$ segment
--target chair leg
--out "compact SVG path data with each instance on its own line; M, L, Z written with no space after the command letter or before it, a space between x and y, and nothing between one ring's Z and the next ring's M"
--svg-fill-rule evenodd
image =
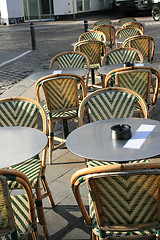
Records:
M63 138L66 139L69 133L68 130L68 126L67 119L62 119L62 124L63 134Z
M54 141L53 143L54 139L52 128L53 126L52 119L50 119L48 120L49 126L49 164L52 164L52 150L54 145Z
M35 200L37 212L38 218L39 219L39 223L42 225L44 234L45 240L49 240L49 235L46 222L44 212L42 201L40 186L39 186L35 189L36 193L36 200Z
M42 186L45 193L42 195L42 199L44 195L45 197L48 196L51 206L54 207L55 205L52 195L52 194L48 185L46 178L44 174L42 174L40 178L41 180Z
M95 84L95 80L94 69L91 69L91 74L92 84Z

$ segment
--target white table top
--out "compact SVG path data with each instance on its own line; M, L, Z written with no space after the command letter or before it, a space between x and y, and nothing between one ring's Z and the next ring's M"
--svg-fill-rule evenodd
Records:
M66 145L70 151L77 155L85 158L104 161L127 162L131 160L138 160L147 158L155 156L160 154L160 149L159 145L160 139L160 122L155 120L139 118L127 118L125 119L121 118L119 119L113 119L103 120L87 124L83 126L78 128L69 134L66 140ZM140 149L123 148L124 144L129 140L113 140L111 136L111 127L117 124L129 124L131 127L132 137L141 124L147 124L156 125L155 129L153 130Z
M88 74L88 69L82 68L65 68L61 69L47 69L41 70L32 74L29 76L30 80L37 81L41 78L46 76L49 75L61 73L62 74L75 74L81 77L82 77Z
M48 139L46 135L41 131L33 128L23 127L18 127L14 126L16 127L0 127L0 168L3 168L18 164L35 156L41 152L45 147L47 145Z

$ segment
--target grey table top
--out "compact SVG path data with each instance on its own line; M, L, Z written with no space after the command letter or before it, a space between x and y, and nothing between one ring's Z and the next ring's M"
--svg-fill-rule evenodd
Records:
M122 68L124 67L124 63L120 63L122 64L114 64L108 65L101 67L98 69L97 68L98 73L102 75L106 75L110 72L117 69ZM139 64L141 63L137 64L139 63L135 64L135 68L136 66L139 67L143 66L146 67L152 67L156 69L160 68L155 64L147 63L143 63Z
M30 75L29 78L30 80L37 81L41 78L47 76L47 75L58 74L62 73L63 74L75 74L81 77L82 77L88 74L88 69L82 68L64 68L62 69L47 69L41 70Z
M43 150L47 144L48 140L47 136L41 131L37 129L25 127L20 127L14 126L16 127L0 127L0 168L3 168L18 164L35 156Z
M66 144L69 150L77 155L85 158L104 161L127 162L131 160L137 160L144 159L158 155L160 152L159 141L160 143L160 122L155 120L139 118L127 118L125 119L121 118L119 119L113 119L103 120L87 124L78 128L69 134L66 140ZM157 125L154 130L153 130L140 149L123 148L124 144L129 140L113 140L111 136L111 126L117 124L127 124L131 125L132 137L141 124Z

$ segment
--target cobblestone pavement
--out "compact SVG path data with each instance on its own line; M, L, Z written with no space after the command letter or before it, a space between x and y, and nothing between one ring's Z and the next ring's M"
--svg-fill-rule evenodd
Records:
M18 82L22 80L36 70L49 67L49 63L51 58L57 54L61 52L73 50L71 43L77 41L79 35L84 32L84 27L83 22L85 17L74 20L66 21L42 22L35 22L36 50L29 53L23 57L15 61L9 63L0 67L0 94L4 93L8 89ZM29 50L32 50L31 42L30 29L29 23L6 26L0 25L0 33L1 31L0 39L1 43L0 48L0 65L5 62ZM155 63L159 61L160 47L160 42L159 31L156 29L160 27L160 22L156 22L150 17L143 16L145 17L137 17L137 20L145 24L145 34L154 36L156 40ZM106 16L102 15L91 16L86 18L89 24L89 28L92 28L94 21L105 18L112 19L116 27L117 19L123 17L123 16L112 14Z

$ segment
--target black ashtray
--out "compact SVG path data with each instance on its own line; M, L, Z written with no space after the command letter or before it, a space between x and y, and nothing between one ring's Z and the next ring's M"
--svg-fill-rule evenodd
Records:
M134 66L134 64L130 62L126 62L125 64L124 62L124 67L129 67Z
M112 139L117 140L126 140L131 138L132 136L131 130L131 126L130 126L126 124L121 124L123 125L115 125L111 127L112 137Z

